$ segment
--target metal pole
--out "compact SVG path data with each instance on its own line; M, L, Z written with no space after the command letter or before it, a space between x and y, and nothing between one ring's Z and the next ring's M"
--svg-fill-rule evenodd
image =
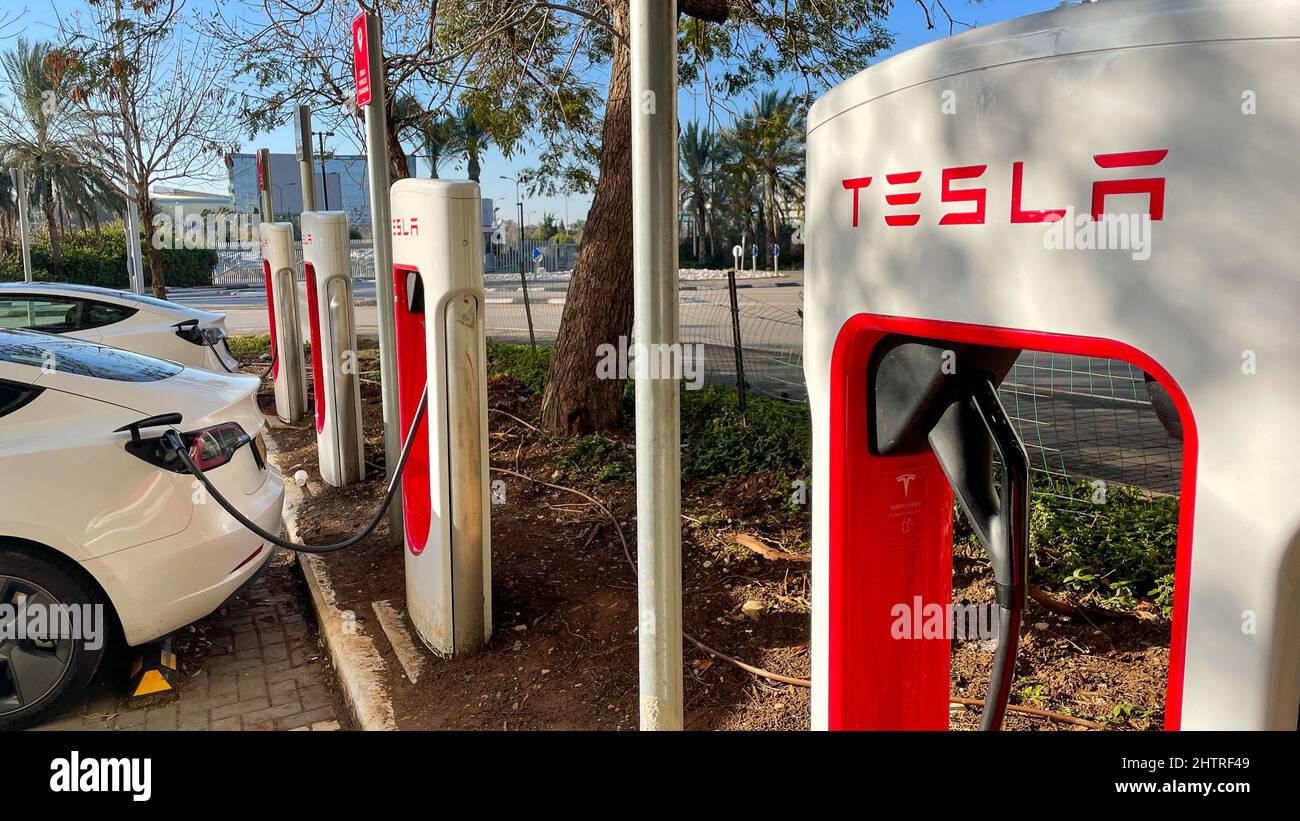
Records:
M334 132L322 132L317 134L319 142L319 162L322 179L323 210L327 211L330 210L328 191L328 180L326 170L325 146L324 139L329 136L334 136Z
M274 205L272 191L272 180L270 164L270 154L269 149L259 149L256 155L259 175L258 182L261 198L262 222L275 223Z
M524 213L522 199L519 198L520 229L519 227L520 268L521 286L530 338L530 343L532 350L536 350L535 330L531 313L531 309L526 277L526 263L524 250L523 217ZM517 182L517 197L520 196Z
M297 151L302 192L302 211L316 211L316 202L312 166L312 139L311 116L310 108L304 105L299 105L296 111Z
M368 173L372 226L379 338L386 477L391 482L401 453L402 437L398 396L398 377L396 353L389 160L386 101L386 78L383 53L382 24L378 15L367 13L366 18L370 81L373 89L372 103L365 108ZM394 545L404 545L404 523L401 505L393 504L388 513L390 539ZM400 483L395 498L401 498Z
M728 270L728 280L732 318L734 355L736 371L737 386L739 393L739 408L743 420L747 420L747 400L739 317L738 298L736 284L736 271L740 268L742 259L739 246L735 255L735 268Z
M679 730L683 727L680 520L680 390L677 374L652 373L650 364L664 348L677 352L680 330L676 241L678 162L676 4L655 0L632 0L630 16L634 304L637 348L636 369L636 450L640 725L643 730Z
M20 238L24 276L24 281L33 282L33 275L30 250L30 225L28 209L28 198L25 169L13 168L10 173L13 182L18 209Z
M135 192L132 188L128 191L126 237L128 276L131 290L137 294L143 294L143 286L140 239L139 210Z

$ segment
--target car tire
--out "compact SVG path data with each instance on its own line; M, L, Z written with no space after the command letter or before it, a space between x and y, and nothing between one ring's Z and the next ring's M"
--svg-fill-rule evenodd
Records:
M109 636L109 620L104 609L99 609L97 649L90 649L87 642L70 636L47 641L21 637L16 622L17 603L104 606L103 598L70 560L47 557L22 546L0 542L0 622L10 620L10 629L0 631L0 731L32 726L56 714L84 691L100 665Z

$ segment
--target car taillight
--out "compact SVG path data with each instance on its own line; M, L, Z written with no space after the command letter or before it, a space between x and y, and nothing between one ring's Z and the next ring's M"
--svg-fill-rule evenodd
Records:
M219 425L181 434L181 438L188 449L190 457L197 467L204 472L228 463L239 449L253 441L237 423L224 423ZM148 438L126 443L126 450L135 456L164 469L177 473L185 473L186 469L177 455L165 446L161 438Z
M249 443L250 439L239 425L232 423L227 423L187 434L184 438L190 449L191 458L199 469L205 471L226 464L240 448Z

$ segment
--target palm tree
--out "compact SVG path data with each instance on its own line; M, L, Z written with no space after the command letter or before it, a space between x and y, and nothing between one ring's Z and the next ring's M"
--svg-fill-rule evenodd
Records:
M741 233L741 247L748 246L748 237L758 237L757 225L763 222L759 192L759 170L761 166L760 150L752 115L741 115L723 135L720 149L721 193L734 229Z
M697 122L691 122L683 129L680 139L680 160L681 188L684 195L683 204L692 208L695 224L694 257L698 260L701 254L700 240L702 235L709 234L710 254L712 250L711 226L707 225L707 212L711 205L719 151L717 138L709 130L701 130Z
M455 142L466 158L468 178L476 182L480 182L480 157L490 139L488 132L484 129L474 107L466 103L462 103L457 113L455 125Z
M393 120L404 124L402 137L410 136L425 149L429 157L430 167L430 178L435 179L439 178L439 167L453 148L457 133L457 121L452 117L440 115L436 112L426 111L416 98L410 95L404 95L395 102Z
M88 214L97 215L99 209L120 201L107 182L82 163L69 123L69 116L57 104L61 90L46 65L52 48L46 43L31 44L20 38L16 48L0 57L8 96L16 103L19 120L9 122L6 129L10 138L0 145L0 165L25 169L29 177L29 203L42 212L50 238L51 276L57 279L61 273L62 230L66 218L73 213L85 224Z
M805 160L805 117L792 94L788 92L767 91L760 95L750 113L739 118L733 128L737 143L746 155L746 160L755 164L762 197L758 205L762 214L760 221L766 233L766 245L769 250L777 243L782 219L782 204L802 188L802 171Z

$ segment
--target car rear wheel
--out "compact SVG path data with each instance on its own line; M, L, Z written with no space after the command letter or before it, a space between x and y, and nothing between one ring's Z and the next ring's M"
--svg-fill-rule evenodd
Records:
M101 598L74 569L28 551L0 543L0 730L15 729L32 725L60 711L87 686L102 660L108 627ZM59 629L55 631L52 617L59 619Z

